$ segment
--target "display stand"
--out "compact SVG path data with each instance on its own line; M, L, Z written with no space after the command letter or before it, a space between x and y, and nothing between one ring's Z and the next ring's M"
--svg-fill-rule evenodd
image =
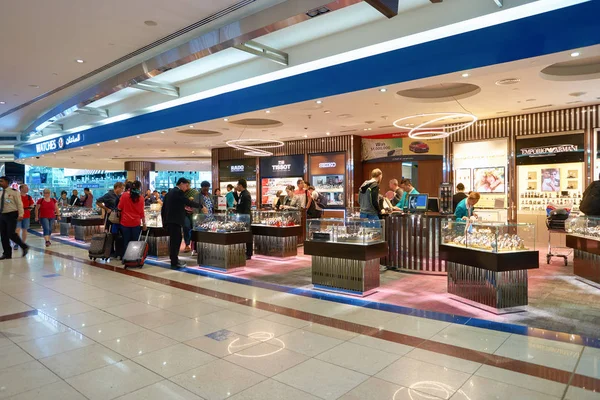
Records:
M71 222L72 217L63 217L59 223L60 236L74 236L74 228Z
M100 218L90 218L86 219L72 218L71 223L74 227L74 234L75 240L89 242L94 234L100 233L104 231L104 219Z
M527 270L539 268L539 251L523 251L504 253L497 253L443 244L440 247L440 258L445 260L448 274L448 293L460 297L458 300L496 314L501 314L521 311L523 310L513 308L528 305L528 275Z
M246 264L246 243L252 242L252 232L242 232L221 233L217 232L192 231L192 239L196 244L196 248L198 255L198 264L200 267L214 270L221 272L228 273L236 272L242 270Z
M366 245L358 245L342 243L311 241L304 241L304 254L312 256L312 282L315 288L328 291L340 292L364 297L374 293L380 284L380 258L388 253L388 245L384 241Z
M254 250L255 254L281 258L297 256L298 238L302 233L302 226L279 227L260 225L252 225L252 232L254 243Z
M166 229L157 227L148 227L149 231L148 238L148 243L149 247L148 251L148 255L156 257L164 257L169 256L169 235Z
M574 249L573 267L574 265L573 271L580 281L596 288L600 289L600 240L592 238L569 234L566 234L566 246Z

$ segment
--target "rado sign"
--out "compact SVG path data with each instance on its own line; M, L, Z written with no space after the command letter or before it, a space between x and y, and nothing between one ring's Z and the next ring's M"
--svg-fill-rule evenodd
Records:
M576 162L584 162L584 134L576 133L578 134L571 134L520 139L516 140L516 165L554 164Z

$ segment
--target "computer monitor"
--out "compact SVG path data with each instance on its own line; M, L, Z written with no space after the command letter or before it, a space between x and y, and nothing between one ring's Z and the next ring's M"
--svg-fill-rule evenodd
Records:
M408 198L408 213L421 212L426 212L428 207L428 194L411 194Z
M440 209L439 204L439 199L436 197L430 197L428 200L428 204L427 211L434 212L438 213Z

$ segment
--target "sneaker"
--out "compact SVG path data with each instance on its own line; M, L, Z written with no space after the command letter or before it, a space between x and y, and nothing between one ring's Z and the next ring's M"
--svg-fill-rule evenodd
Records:
M185 253L190 252L192 251L190 246L186 246L184 250Z
M19 246L18 245L14 245L13 249L16 250L18 250Z
M52 244L51 243L50 241L46 241L45 244L46 247L48 247Z

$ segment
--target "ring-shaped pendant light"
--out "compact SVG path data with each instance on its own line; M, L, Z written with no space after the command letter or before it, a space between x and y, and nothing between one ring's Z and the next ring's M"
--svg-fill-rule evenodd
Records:
M408 136L411 138L424 140L445 138L455 133L457 133L466 129L473 125L478 119L475 115L467 113L438 112L440 113L434 113L418 114L401 118L393 122L394 126L401 129L409 130ZM471 121L456 124L456 126L451 130L446 130L446 128L439 129L427 128L431 125L443 121L459 119L462 119L467 117ZM425 117L430 117L432 118L416 126L407 126L406 121L417 118L421 119Z
M244 155L257 157L272 156L273 153L264 149L268 149L281 147L285 146L283 142L277 140L261 139L238 139L232 140L226 142L227 145L231 147L239 150L244 151Z

